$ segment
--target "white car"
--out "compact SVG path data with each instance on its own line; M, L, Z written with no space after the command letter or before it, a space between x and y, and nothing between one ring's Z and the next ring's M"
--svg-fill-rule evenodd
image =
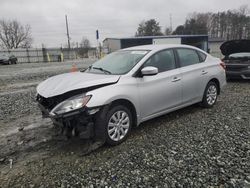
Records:
M206 107L211 107L215 104L222 87L226 84L225 71L225 64L218 59L197 48L185 45L145 45L124 49L113 53L96 62L86 70L82 72L67 73L52 77L39 84L37 88L37 100L42 111L45 116L49 116L53 121L55 125L59 126L64 134L68 136L93 137L96 139L101 139L112 145L119 144L127 138L132 126L137 126L141 123L148 120L195 103L200 103Z

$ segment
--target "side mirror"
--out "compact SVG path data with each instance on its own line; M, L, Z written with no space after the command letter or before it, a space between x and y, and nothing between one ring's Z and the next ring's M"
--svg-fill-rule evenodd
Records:
M158 74L158 68L151 66L146 66L148 67L144 67L141 71L142 76L150 76Z

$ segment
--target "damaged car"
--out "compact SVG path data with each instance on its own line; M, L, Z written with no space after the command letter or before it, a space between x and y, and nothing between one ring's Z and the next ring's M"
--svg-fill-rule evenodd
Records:
M82 138L93 138L97 140L102 140L108 144L113 145L119 144L127 138L133 126L137 126L143 122L187 106L195 103L199 103L208 108L212 107L216 102L221 90L226 83L224 64L220 59L216 58L197 48L185 45L145 45L120 50L110 54L94 63L90 67L83 71L63 74L52 77L39 84L37 88L37 100L44 117L50 117L55 125L60 128L61 132L68 137L76 136Z
M250 79L250 40L232 40L226 42L222 44L220 48L222 53L225 57L223 59L226 65L226 75L227 79Z

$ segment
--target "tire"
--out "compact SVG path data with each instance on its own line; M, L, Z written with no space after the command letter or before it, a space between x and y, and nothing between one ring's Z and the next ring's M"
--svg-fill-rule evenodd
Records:
M95 126L96 131L94 131L98 134L95 136L104 138L106 143L113 146L121 143L126 140L131 130L132 124L132 116L128 108L122 105L116 105L118 106L113 106L105 112L105 110L100 113L97 117L97 120Z
M10 59L8 62L8 65L11 65L12 63Z
M218 97L218 86L215 82L211 81L207 84L207 85L204 92L202 103L201 103L203 107L207 108L211 108L216 102Z

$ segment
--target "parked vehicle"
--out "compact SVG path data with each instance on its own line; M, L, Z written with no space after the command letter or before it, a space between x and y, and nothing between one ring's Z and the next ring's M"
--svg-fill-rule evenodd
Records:
M8 55L2 54L4 55L0 55L0 64L16 64L17 62L17 58L13 55Z
M220 48L222 53L225 57L223 59L226 65L226 75L227 79L250 79L250 40L231 40L233 41L228 41L222 44Z
M153 118L190 105L196 103L200 103L205 107L211 108L215 103L222 87L226 84L224 64L220 59L216 58L197 48L185 45L145 45L124 49L113 53L96 62L86 70L82 72L68 73L52 77L39 84L37 88L37 100L44 116L50 117L56 126L61 127L62 132L68 136L76 135L82 137L89 137L93 136L97 139L104 139L108 144L113 145L119 144L126 139L132 127Z

